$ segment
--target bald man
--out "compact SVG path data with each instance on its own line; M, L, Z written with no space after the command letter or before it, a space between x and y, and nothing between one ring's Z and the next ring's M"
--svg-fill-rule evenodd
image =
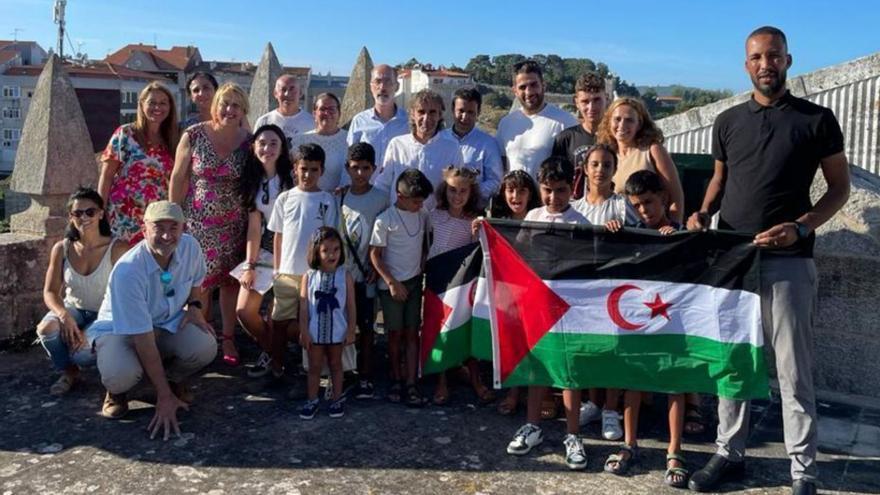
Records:
M255 124L254 131L267 124L273 124L278 126L285 132L289 145L293 136L314 130L314 120L311 114L300 108L301 91L296 76L289 74L283 74L275 81L274 96L279 104L277 108L260 117Z
M350 124L347 138L347 142L349 146L355 143L364 142L371 144L376 152L376 164L381 165L384 159L385 151L392 138L409 133L407 111L397 106L394 99L398 86L396 71L389 65L383 64L375 67L371 73L370 87L375 103L373 107L355 115Z

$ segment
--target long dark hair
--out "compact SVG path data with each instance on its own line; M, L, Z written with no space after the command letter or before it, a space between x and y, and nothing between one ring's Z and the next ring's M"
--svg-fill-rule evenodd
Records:
M490 210L490 216L493 218L512 218L512 212L507 204L504 191L508 188L526 188L529 192L529 197L526 212L541 206L540 196L536 185L529 173L523 170L515 170L509 172L503 177L501 187L498 193L492 199Z
M243 206L249 211L253 211L256 207L256 199L260 191L261 185L265 175L262 162L258 159L254 151L255 142L259 135L265 131L275 132L281 141L281 151L276 163L276 173L280 180L280 190L284 191L293 187L293 180L292 173L293 169L288 142L281 128L273 124L267 124L258 128L249 141L249 153L242 174L240 185L240 190Z
M70 212L76 200L89 200L96 204L96 206L105 213L99 221L99 232L101 236L109 237L113 234L105 211L103 199L97 191L91 188L81 186L72 193L69 198L67 204L67 210ZM72 221L69 221L64 237L73 242L80 240L81 236L80 232L74 225Z

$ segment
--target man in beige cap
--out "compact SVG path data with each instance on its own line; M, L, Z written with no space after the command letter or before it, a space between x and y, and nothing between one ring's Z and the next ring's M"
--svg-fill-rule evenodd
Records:
M192 236L183 233L185 219L180 205L167 201L156 201L147 207L144 217L144 239L118 260L111 274L104 300L93 328L96 334L97 365L107 392L102 413L109 418L119 418L128 411L127 392L137 384L145 373L156 388L157 394L156 412L148 427L152 439L162 428L166 440L172 431L180 435L176 414L178 408L187 409L191 396L181 382L213 361L217 351L215 332L204 318L200 309L201 284L206 273L205 258L198 243Z

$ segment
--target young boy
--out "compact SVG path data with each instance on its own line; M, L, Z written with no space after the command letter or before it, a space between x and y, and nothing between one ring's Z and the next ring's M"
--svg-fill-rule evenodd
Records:
M669 196L659 175L649 169L632 173L625 183L625 193L634 210L638 213L639 219L635 225L636 228L655 229L665 236L681 230L681 226L672 221L668 216ZM686 487L689 474L685 466L685 461L681 453L681 438L684 421L685 403L685 394L670 394L668 398L668 417L670 432L670 440L667 452L667 469L665 475L666 484L678 488ZM614 474L622 475L627 473L638 452L637 439L638 418L642 392L627 390L624 396L624 443L615 454L610 455L604 464L604 470ZM608 229L614 231L619 230L613 225L605 225Z
M370 179L376 169L374 148L368 143L354 143L348 150L346 170L350 179L350 189L341 196L341 213L342 217L341 232L346 253L346 267L355 282L356 322L359 332L359 383L355 393L355 399L371 399L374 394L374 386L372 380L372 352L374 337L374 326L376 283L377 276L369 257L369 246L374 224L378 215L389 207L388 193L370 185Z
M428 246L428 232L430 228L427 212L422 208L425 201L433 192L433 185L418 169L410 168L403 171L396 182L396 203L377 217L372 233L370 257L379 275L379 298L383 310L384 326L387 332L392 383L388 395L390 402L400 402L402 389L401 352L401 334L405 340L405 354L406 404L411 407L420 407L425 403L416 384L416 377L422 298L422 273Z
M308 270L307 255L311 236L321 226L337 227L338 223L338 208L335 198L329 193L321 191L318 186L318 181L324 170L325 152L317 144L306 144L298 146L294 168L297 186L278 195L267 228L274 233L274 268L276 276L273 286L275 300L272 315L274 327L272 335L272 371L276 379L283 377L283 359L288 339L298 340L298 317L301 277Z
M574 168L567 158L554 156L545 160L540 166L538 173L539 190L543 206L529 211L524 220L553 223L589 224L588 220L570 205L574 181ZM547 393L547 388L542 386L528 386L527 423L517 431L506 449L509 454L524 455L543 441L543 432L538 424L541 418L541 403ZM581 390L564 389L563 395L566 417L567 433L563 441L566 453L565 460L570 469L584 469L588 463L581 438L579 420L581 401Z

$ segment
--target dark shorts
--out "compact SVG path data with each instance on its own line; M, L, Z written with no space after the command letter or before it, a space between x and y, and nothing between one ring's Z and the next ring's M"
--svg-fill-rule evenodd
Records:
M383 313L385 331L401 331L405 329L418 332L421 324L422 298L422 274L407 280L402 282L408 291L408 298L404 301L394 300L389 290L379 290L379 297Z

